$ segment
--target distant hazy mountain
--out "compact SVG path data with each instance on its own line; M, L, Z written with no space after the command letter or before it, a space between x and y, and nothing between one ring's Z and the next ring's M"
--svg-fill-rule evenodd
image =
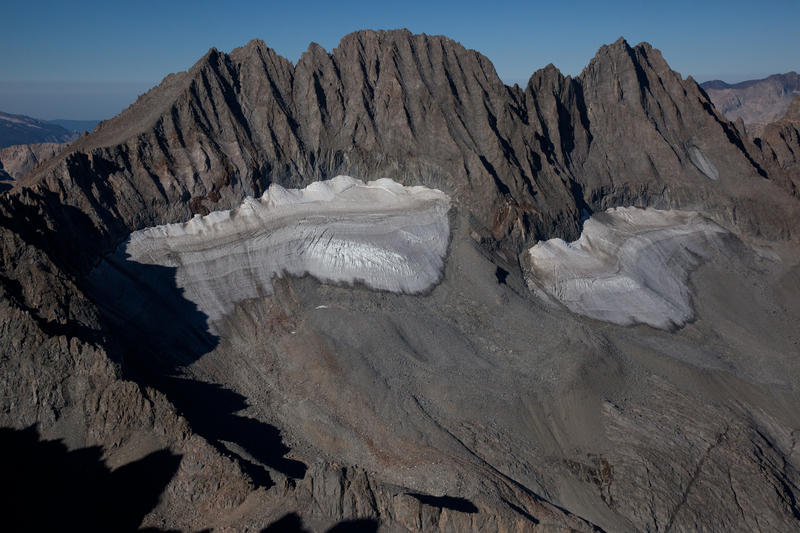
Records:
M69 146L69 143L36 143L32 144L14 145L8 147L0 148L0 163L5 173L10 177L7 179L18 179L34 168L39 163L56 155Z
M92 132L97 125L101 121L97 120L80 120L58 119L45 121L48 123L58 125L71 132L75 132L81 134L85 131Z
M0 192L9 188L12 181L19 178L35 167L39 163L55 155L67 147L69 142L79 137L84 131L93 131L99 121L93 120L70 120L66 119L40 120L22 115L14 115L0 112Z
M48 142L70 142L80 135L57 124L50 123L22 115L16 115L0 112L0 148L15 145Z
M783 116L794 96L800 93L800 75L794 71L783 74L776 74L760 80L750 80L734 84L729 84L720 80L705 81L701 86L707 93L716 107L721 112L730 120L742 119L746 125L750 135L758 136L763 129L765 124L778 120Z

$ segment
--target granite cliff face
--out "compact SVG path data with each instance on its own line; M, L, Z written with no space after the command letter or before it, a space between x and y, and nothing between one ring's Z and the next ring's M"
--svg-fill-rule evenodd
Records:
M213 49L187 71L169 76L122 113L41 165L0 198L1 425L21 429L37 423L41 440L63 439L71 448L100 445L105 464L122 467L164 449L180 459L174 475L145 508L143 525L179 529L264 527L296 509L309 528L322 531L341 520L369 519L389 531L591 529L666 531L684 529L795 530L800 519L798 460L798 271L797 236L800 218L794 148L783 149L784 129L756 143L718 112L701 87L671 70L659 52L645 43L632 47L622 39L601 49L577 78L565 77L552 65L534 73L525 88L504 86L488 59L444 37L368 31L348 35L330 54L313 43L294 66L258 40L225 54ZM140 330L102 305L90 273L134 231L238 206L246 195L259 196L272 184L295 188L340 174L439 188L452 199L449 250L440 284L423 295L404 295L321 283L307 276L276 279L271 293L255 292L209 330L208 317L177 288L175 268L130 262L130 271L163 284L147 308L155 311ZM731 257L710 249L691 275L695 320L676 331L602 324L541 302L525 286L530 246L546 238L577 239L586 218L616 206L697 211L730 233Z

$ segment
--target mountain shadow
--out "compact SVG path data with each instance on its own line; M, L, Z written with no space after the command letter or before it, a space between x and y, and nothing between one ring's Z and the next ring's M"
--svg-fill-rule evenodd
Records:
M224 447L223 441L233 442L239 446L257 462L274 469L291 478L300 479L304 477L306 470L306 464L283 456L291 450L282 442L280 432L277 428L253 418L236 415L235 413L247 408L247 401L245 397L233 391L215 384L182 378L165 378L163 382L174 404L190 421L194 430L205 437L210 443L220 448ZM251 461L237 454L243 467L259 486L271 486L267 472Z
M183 369L219 345L219 338L209 330L208 316L186 297L177 283L176 268L144 264L132 260L120 250L104 258L86 279L85 288L101 309L106 330L110 332L113 345L110 351L116 355L127 377L163 392L186 418L194 430L225 455L233 455L257 486L269 487L273 484L266 466L296 480L305 476L306 464L283 457L290 449L283 444L279 430L270 424L237 414L248 407L247 399L236 392L221 386L184 377Z
M472 514L478 512L478 508L469 500L465 498L446 496L439 497L420 493L406 493L410 496L416 499L422 504L434 507L443 508L459 512Z
M380 524L377 520L369 518L342 521L328 529L326 533L376 533ZM271 524L267 527L261 530L261 533L310 533L310 531L304 528L302 519L297 513L291 512Z
M3 531L50 531L119 532L136 531L144 518L157 504L164 489L177 471L181 457L166 450L157 451L111 471L102 459L102 449L98 446L69 451L61 441L42 440L35 425L23 430L0 428L0 471L2 475L0 486Z

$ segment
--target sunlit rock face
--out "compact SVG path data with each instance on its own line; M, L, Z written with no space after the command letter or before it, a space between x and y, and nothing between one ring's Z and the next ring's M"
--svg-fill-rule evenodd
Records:
M557 238L537 243L530 251L531 273L529 283L534 290L556 299L572 311L593 318L622 325L641 323L664 329L682 326L694 317L688 282L689 272L713 250L726 246L727 231L694 212L631 208L615 208L593 216L585 223L581 236L577 241L569 243Z
M301 190L272 185L260 199L247 198L239 208L194 217L190 222L159 226L135 232L124 247L128 262L174 268L177 287L183 290L183 297L192 302L213 322L231 312L238 301L272 294L272 278L286 273L299 276L309 274L323 281L339 283L361 282L370 288L395 292L416 293L429 289L440 279L449 239L449 198L441 191L418 186L405 187L387 178L366 183L348 176L339 176L331 180L314 183ZM117 269L126 267L116 260Z

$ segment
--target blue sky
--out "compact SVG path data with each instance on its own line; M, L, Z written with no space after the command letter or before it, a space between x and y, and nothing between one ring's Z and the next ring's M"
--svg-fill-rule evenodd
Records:
M405 27L417 33L444 34L488 56L505 82L524 84L535 70L552 62L566 74L578 74L600 46L623 36L632 44L645 40L661 50L673 69L702 81L716 78L735 81L800 69L799 33L800 0L750 1L636 1L506 2L494 7L490 1L436 2L343 2L160 1L118 2L114 1L48 2L8 0L0 8L3 30L0 35L0 110L43 118L102 119L111 117L169 73L187 69L212 46L227 52L257 37L294 62L313 40L330 51L346 33L360 29L383 29Z

